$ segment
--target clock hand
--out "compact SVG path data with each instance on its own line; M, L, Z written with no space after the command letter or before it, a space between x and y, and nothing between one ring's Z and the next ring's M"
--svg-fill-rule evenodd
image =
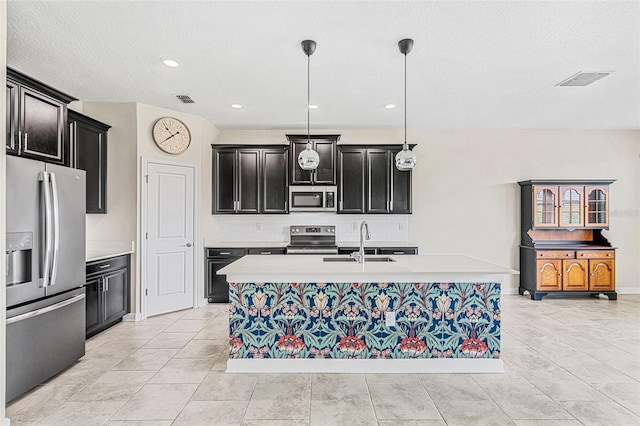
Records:
M167 141L180 133L179 131L177 132L174 134L173 134L161 142L159 143L163 143Z

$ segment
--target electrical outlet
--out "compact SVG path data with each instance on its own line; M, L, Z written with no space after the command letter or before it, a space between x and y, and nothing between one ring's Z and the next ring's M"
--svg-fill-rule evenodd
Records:
M386 311L385 314L385 325L389 327L395 326L396 324L396 315L395 311Z

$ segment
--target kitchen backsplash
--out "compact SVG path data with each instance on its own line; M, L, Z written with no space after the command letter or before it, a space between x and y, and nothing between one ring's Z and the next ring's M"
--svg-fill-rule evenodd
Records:
M404 242L408 241L408 215L341 215L317 213L300 213L302 214L241 216L223 215L217 215L219 234L212 236L204 236L206 241L225 241L229 242L244 241L258 241L262 242L271 241L289 241L289 225L336 225L336 242L351 242L359 240L359 230L360 224L364 219L369 226L371 241L393 241Z

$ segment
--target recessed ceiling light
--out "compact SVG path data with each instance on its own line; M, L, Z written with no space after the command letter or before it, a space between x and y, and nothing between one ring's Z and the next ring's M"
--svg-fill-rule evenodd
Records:
M396 105L394 104L386 104L385 107L387 109L392 109L396 108Z
M241 109L242 107L242 105L238 104L232 104L231 107L235 109Z
M318 105L312 104L310 104L309 107L309 109L318 109Z
M591 84L609 75L612 71L601 71L599 72L579 72L564 80L556 84L556 86L586 86Z
M166 66L175 68L180 66L179 62L175 61L177 60L169 59L163 59L162 61Z

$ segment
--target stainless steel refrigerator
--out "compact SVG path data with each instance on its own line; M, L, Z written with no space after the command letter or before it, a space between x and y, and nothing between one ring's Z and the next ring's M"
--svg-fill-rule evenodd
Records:
M78 170L7 155L6 162L7 187L6 210L6 297L7 301L6 356L6 401L10 401L74 363L85 354L85 217L85 171Z

